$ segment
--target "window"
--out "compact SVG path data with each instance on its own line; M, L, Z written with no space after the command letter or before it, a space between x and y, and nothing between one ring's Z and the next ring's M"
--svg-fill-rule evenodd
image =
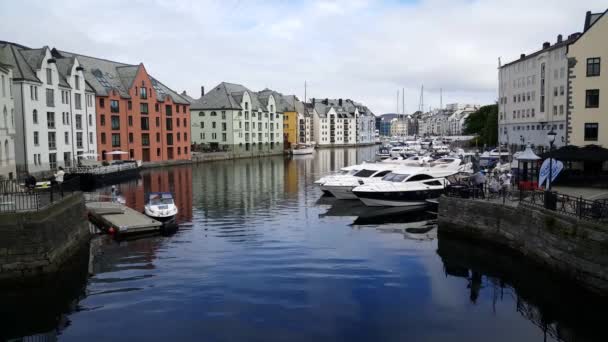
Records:
M594 89L590 90L586 90L586 108L598 108L599 106L599 89Z
M81 132L77 132L76 135L77 144L77 148L83 148L83 133Z
M56 133L54 132L48 132L48 146L49 150L55 150L56 148Z
M128 126L131 127L133 126L133 118L132 116L128 116Z
M585 123L584 132L584 140L587 141L597 141L598 139L598 123Z
M91 132L89 132L89 143L91 144L95 143L93 141L93 133Z
M140 110L141 114L148 114L148 103L140 103Z
M117 100L111 100L110 106L111 108L111 112L114 113L119 113L119 101Z
M553 107L553 115L557 115L557 107L555 104Z
M120 134L116 133L113 133L111 137L112 137L112 146L115 147L120 147Z
M180 108L179 105L176 104L175 106L176 108L176 113L179 113L180 112Z
M33 138L34 144L35 146L39 146L39 132L35 131L33 133Z
M158 117L155 118L155 123L157 128L160 127L160 118Z
M160 144L160 133L157 132L156 135L156 142L159 142Z
M38 123L38 114L37 110L33 110L32 119L33 119L33 123L36 124Z
M77 110L81 110L82 108L81 98L81 94L76 93L75 96L75 109Z
M184 132L184 141L187 141L188 139L188 133L186 132Z
M565 67L561 67L563 68L560 68L560 79L563 79L565 76Z
M52 89L46 89L46 103L47 107L54 107L54 90Z
M187 126L187 122L186 118L183 118L183 126L186 127Z
M134 142L134 138L133 133L130 132L128 135L128 137L129 143L133 143Z
M541 69L540 90L540 112L543 113L545 112L545 80L546 68L545 63L541 63Z
M166 136L167 140L167 145L173 145L173 135L172 133L168 133Z
M144 130L149 130L149 118L147 117L141 117L141 129Z
M49 156L49 165L52 170L55 170L57 166L57 160L56 153L50 153ZM40 154L39 156L39 165L40 163Z
M53 84L52 81L52 70L50 68L46 68L46 78L47 84L51 85Z
M161 149L159 148L157 148L157 156L160 157L161 153Z
M563 96L565 94L565 90L564 86L560 86L560 96Z
M106 142L106 135L105 133L101 133L101 144L105 144Z
M217 113L215 111L211 111L213 112L210 112L210 116L217 116Z
M222 119L226 119L226 112L224 111L221 112L222 116Z
M204 111L200 111L202 112L199 112L199 117L204 117L205 116L205 112Z
M600 75L600 59L599 57L596 57L592 58L588 58L587 61L587 77L601 76Z
M100 115L100 126L105 126L105 115L101 114L103 115Z
M141 87L140 90L140 99L147 99L147 88L143 87Z
M564 105L560 105L559 108L559 114L562 115L564 114Z
M111 126L112 130L119 130L120 128L120 117L118 116L111 116Z
M170 105L166 105L165 107L166 111L166 115L168 116L172 116L172 106Z
M127 103L127 108L128 110L132 110L132 101L129 100Z
M223 122L222 123L222 131L226 131L227 129L227 123Z
M557 97L558 95L558 87L554 87L554 96Z
M177 127L180 127L180 120L178 119L177 118L176 123Z
M93 122L92 114L89 114L88 119L88 125L91 126L92 126Z
M38 95L37 86L30 86L30 90L31 100L36 101L38 100Z
M64 152L63 157L64 162L66 167L70 167L71 165L71 153L69 152Z
M181 140L181 136L180 132L177 132L177 141L179 142Z
M171 118L167 118L166 121L166 129L168 130L172 130L173 126L172 124L172 120Z
M76 90L80 90L80 80L79 75L75 75L75 88Z
M99 104L100 108L104 108L105 106L105 99L101 98L99 100Z
M55 113L53 112L47 112L47 128L51 129L55 129Z
M148 133L144 133L143 135L142 133L142 146L149 146L150 144L149 138L149 134Z

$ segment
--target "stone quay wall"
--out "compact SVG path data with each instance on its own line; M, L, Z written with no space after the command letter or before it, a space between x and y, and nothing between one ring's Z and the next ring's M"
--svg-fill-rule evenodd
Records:
M593 292L603 295L608 295L608 226L582 220L552 211L523 205L511 206L483 201L442 196L440 200L438 214L439 232L458 235L469 239L489 242L507 247L527 257L575 280Z
M55 272L60 266L90 240L90 234L84 200L82 193L76 192L38 211L0 214L0 280L25 280L29 278Z

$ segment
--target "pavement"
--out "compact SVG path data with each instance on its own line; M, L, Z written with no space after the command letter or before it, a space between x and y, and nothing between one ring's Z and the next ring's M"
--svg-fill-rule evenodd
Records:
M571 196L577 197L581 197L581 196L585 199L591 200L606 199L608 198L608 189L597 188L587 187L580 187L558 186L554 186L553 190L561 194L565 194Z

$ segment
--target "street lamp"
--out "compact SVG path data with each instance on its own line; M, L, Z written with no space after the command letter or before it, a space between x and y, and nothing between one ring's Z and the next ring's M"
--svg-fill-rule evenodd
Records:
M552 151L555 140L557 133L552 130L554 129L551 129L551 131L547 133L547 138L550 144L549 151L550 152ZM550 154L549 155L550 160L549 169L549 176L548 180L547 191L550 191L551 186L552 172L552 158Z

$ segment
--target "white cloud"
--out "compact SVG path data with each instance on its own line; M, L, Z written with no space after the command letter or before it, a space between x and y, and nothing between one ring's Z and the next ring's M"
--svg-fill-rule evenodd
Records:
M211 87L222 81L240 82L253 89L268 87L303 97L303 83L308 80L308 97L339 97L356 99L367 104L377 113L396 111L396 89L406 88L406 111L417 110L420 84L425 84L425 106L438 106L439 88L443 88L444 103L456 101L490 103L496 98L497 57L502 56L503 63L538 49L544 40L554 42L558 33L566 35L582 30L585 11L603 11L606 5L604 0L569 1L553 0L550 6L539 0L515 0L507 2L498 0L392 0L381 2L361 0L270 1L254 2L241 0L125 1L63 1L43 2L27 1L0 3L0 39L35 47L47 45L71 51L132 63L143 62L151 73L176 90L198 94L201 85Z

